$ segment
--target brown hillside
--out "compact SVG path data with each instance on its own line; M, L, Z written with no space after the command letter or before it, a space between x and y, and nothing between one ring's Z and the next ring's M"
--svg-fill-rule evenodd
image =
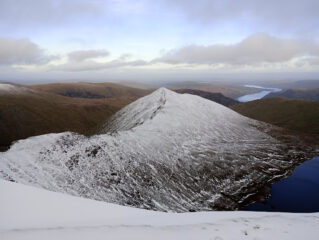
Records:
M270 98L268 99L264 99L243 103L238 104L231 107L232 109L245 116L272 124L291 130L297 131L303 133L315 134L319 134L319 102L313 101L292 99L280 98Z
M107 98L130 97L139 97L144 96L151 91L143 89L128 87L113 83L96 83L80 82L75 83L57 83L36 85L26 86L27 87L34 90L51 93L58 94L64 96L70 97L87 98Z
M48 84L48 86L44 85L28 86L28 88L35 89L46 89L47 92L35 91L22 91L11 93L0 94L0 145L1 149L5 149L14 141L36 135L51 133L55 133L67 131L71 131L87 135L94 133L96 127L103 123L107 118L126 105L134 101L141 96L146 95L147 91L125 87L122 89L117 85L113 88L108 84L108 88L104 88L104 93L102 86L100 91L94 86L89 90L93 93L105 94L103 98L82 98L68 97L50 93L46 93L52 90L52 92L64 89L70 89L60 84ZM83 83L77 89L82 89ZM76 85L72 84L74 91ZM93 87L96 91L92 91Z

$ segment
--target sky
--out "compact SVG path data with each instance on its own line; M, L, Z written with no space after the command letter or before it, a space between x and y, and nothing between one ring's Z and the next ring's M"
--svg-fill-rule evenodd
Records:
M132 80L140 81L244 79L319 79L319 0L195 0L39 0L0 0L0 80L35 83L46 81L67 81L71 80L102 81Z

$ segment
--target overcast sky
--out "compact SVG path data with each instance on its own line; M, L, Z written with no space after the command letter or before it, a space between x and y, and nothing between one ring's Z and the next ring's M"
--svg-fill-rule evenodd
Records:
M216 79L221 78L241 79L246 77L260 79L269 78L273 79L306 78L319 78L319 0L313 0L159 0L0 0L0 80L9 80L38 82L49 80L89 80L93 81L124 80Z

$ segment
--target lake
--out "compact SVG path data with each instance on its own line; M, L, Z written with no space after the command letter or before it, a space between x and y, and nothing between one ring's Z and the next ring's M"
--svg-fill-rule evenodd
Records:
M265 203L259 202L254 203L249 205L244 208L244 210L251 211L265 211L288 212L319 212L319 156L307 161L295 168L294 172L290 176L275 183L271 187L271 195Z
M273 92L278 92L282 90L279 88L269 88L256 85L244 85L245 87L258 89L262 90L256 93L244 95L238 98L237 100L240 102L246 102L255 100L260 99L264 97L270 93Z

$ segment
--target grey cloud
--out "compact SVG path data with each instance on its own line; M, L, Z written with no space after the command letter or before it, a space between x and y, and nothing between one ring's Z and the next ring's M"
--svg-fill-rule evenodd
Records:
M69 53L68 56L69 60L72 61L78 62L85 61L85 60L100 57L104 57L110 55L110 53L106 50L81 50L77 51L74 51Z
M122 54L119 58L119 60L123 60L123 61L128 59L132 57L132 55L128 53L124 54Z
M41 64L46 63L53 59L53 56L48 56L43 49L42 50L39 46L27 39L16 39L0 38L0 65L4 65L25 64Z
M220 63L236 65L252 65L265 62L274 63L289 61L295 57L302 56L319 56L319 45L312 42L303 41L294 39L284 39L271 36L264 34L255 34L236 44L230 45L217 44L206 46L192 45L170 51L159 58L154 60L156 62L164 62L172 64L186 63L193 64L216 64Z
M307 34L318 34L319 30L318 26L319 22L318 14L319 10L319 0L215 0L160 0L156 1L148 0L136 0L132 1L126 0L117 1L113 0L106 0L104 1L96 0L0 0L0 25L11 31L13 27L32 28L44 25L65 25L71 22L80 22L89 18L93 21L97 21L99 17L104 18L107 16L114 17L114 13L119 14L122 10L124 15L134 12L135 7L143 9L142 14L156 15L167 18L173 16L172 21L183 16L190 20L211 25L217 22L222 23L228 22L237 23L243 23L243 27L260 31L270 31L275 30L280 31L295 32Z
M303 59L298 63L296 64L300 64L302 66L307 64L311 66L319 66L319 57L311 57Z
M24 28L31 24L34 26L52 24L65 24L69 20L75 17L96 17L103 12L101 5L101 1L99 5L99 3L95 1L77 0L22 0L0 0L0 21L5 22L9 26L16 26L20 25L24 27Z
M106 70L104 69L118 68L130 66L144 66L149 64L149 62L142 60L126 61L118 60L115 60L111 61L102 63L94 61L73 62L71 62L64 64L52 67L51 70L55 70L71 72L91 71Z
M269 27L286 31L301 31L305 32L309 31L318 33L319 17L318 19L319 5L319 0L267 0L222 0L200 0L196 1L192 0L161 0L162 5L168 5L187 16L190 20L210 24L217 22L232 21L234 22L240 20L247 23L251 28L254 24L260 28L263 27ZM263 31L267 29L261 29L258 31Z

